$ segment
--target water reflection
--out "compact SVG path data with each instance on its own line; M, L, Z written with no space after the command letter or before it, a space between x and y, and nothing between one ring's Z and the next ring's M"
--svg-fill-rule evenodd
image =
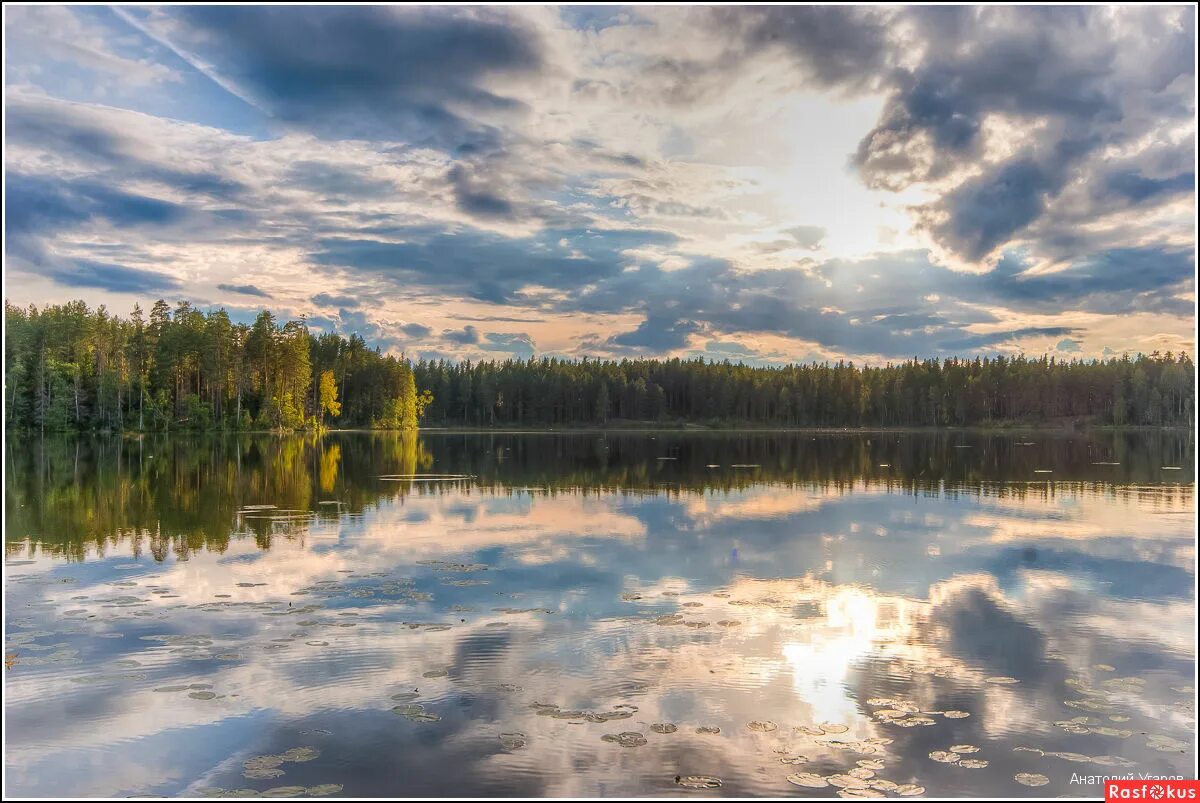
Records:
M1194 760L1194 509L1191 440L1168 433L1033 438L954 435L657 435L453 435L44 442L10 450L6 478L6 654L16 654L6 679L8 783L17 794L195 794L215 789L358 795L785 795L804 790L789 775L825 782L814 794L926 791L944 795L1100 794L1099 786L1070 784L1071 774L1189 774ZM675 776L719 778L720 788L679 784ZM1044 774L1047 785L1027 788L1019 774Z

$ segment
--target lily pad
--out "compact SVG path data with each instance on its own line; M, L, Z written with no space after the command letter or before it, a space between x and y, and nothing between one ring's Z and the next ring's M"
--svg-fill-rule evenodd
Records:
M308 787L305 791L305 796L325 796L337 794L342 791L343 787L341 784L323 784L311 787Z
M829 782L822 776L811 773L798 773L787 775L786 780L793 785L809 788L828 788Z
M1018 773L1013 777L1017 782L1028 787L1038 787L1046 785L1050 782L1046 775L1035 773Z
M690 789L712 789L722 787L722 781L718 778L712 776L698 775L689 775L687 776L676 776L675 783L682 787Z
M500 742L506 750L515 750L527 746L528 740L525 734L517 732L510 733L500 733L499 738Z
M603 741L615 743L623 747L633 748L646 745L647 741L641 733L635 732L623 732L616 734L607 734L601 737Z

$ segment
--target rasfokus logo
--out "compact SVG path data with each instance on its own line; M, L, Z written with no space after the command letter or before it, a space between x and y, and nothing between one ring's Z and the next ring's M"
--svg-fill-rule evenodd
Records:
M1147 801L1193 801L1200 798L1200 781L1162 778L1150 778L1141 780L1110 780L1105 782L1105 801L1132 801L1136 800Z

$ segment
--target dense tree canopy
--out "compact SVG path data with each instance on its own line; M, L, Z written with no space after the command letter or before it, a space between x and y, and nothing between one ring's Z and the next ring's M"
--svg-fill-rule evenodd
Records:
M434 394L425 420L439 425L598 425L634 421L822 427L983 425L1009 421L1042 422L1065 418L1120 425L1178 425L1192 422L1194 405L1194 366L1188 355L1156 354L1098 361L1015 358L915 360L878 367L859 367L847 362L766 367L698 360L510 360L502 362L421 362L414 366L418 384Z
M561 360L552 358L479 362L421 361L417 365L369 347L358 335L313 334L303 320L280 324L268 310L260 313L252 325L235 324L223 309L205 313L182 301L173 310L160 299L146 316L138 306L126 320L80 302L25 309L6 304L5 375L6 426L27 429L296 429L316 426L413 428L421 418L434 425L491 426L615 425L624 422L727 424L826 427L960 426L1070 419L1116 425L1184 425L1193 421L1195 368L1188 355L1155 354L1095 361L1016 357L914 360L874 367L845 362L764 367L696 359Z
M344 338L334 333L312 334L303 320L279 324L268 310L260 313L252 325L234 324L224 310L205 313L183 301L173 310L161 299L152 306L148 320L139 306L128 319L112 316L102 307L91 311L83 302L24 309L5 304L5 394L7 427L42 430L97 429L296 429L326 425L407 429L416 426L421 404L409 362L368 347L359 336Z

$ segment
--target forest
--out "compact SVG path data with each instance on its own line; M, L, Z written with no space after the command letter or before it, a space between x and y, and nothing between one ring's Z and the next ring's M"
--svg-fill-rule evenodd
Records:
M409 362L369 347L358 335L346 338L334 333L313 334L302 319L279 323L269 311L260 311L252 325L234 323L223 309L206 313L183 301L173 309L163 300L154 303L147 318L138 305L127 319L110 315L103 306L91 311L82 301L24 309L5 303L5 424L8 429L43 431L82 430L318 430L329 426L414 429L429 396L418 394Z
M6 427L19 430L144 430L198 429L285 430L336 428L412 429L418 425L462 427L672 425L804 427L904 427L983 426L1064 421L1108 425L1183 426L1193 422L1195 367L1188 354L1150 354L1098 360L1063 360L1051 357L919 358L880 366L859 366L845 361L764 367L699 359L511 359L503 361L409 361L368 346L361 336L311 332L304 319L281 323L268 311L260 312L252 325L234 323L224 310L204 312L183 301L173 309L160 299L146 317L139 306L125 319L77 302L24 309L6 303L5 376Z
M1100 361L1060 360L1050 357L915 359L879 367L857 366L849 362L753 367L738 363L675 359L571 360L548 359L471 362L421 361L414 366L418 386L430 390L435 401L425 413L429 425L524 426L604 425L638 421L689 422L714 426L737 424L783 427L903 427L986 426L1007 423L1043 423L1070 419L1087 424L1128 425L1187 425L1193 421L1195 366L1187 354L1153 354Z

